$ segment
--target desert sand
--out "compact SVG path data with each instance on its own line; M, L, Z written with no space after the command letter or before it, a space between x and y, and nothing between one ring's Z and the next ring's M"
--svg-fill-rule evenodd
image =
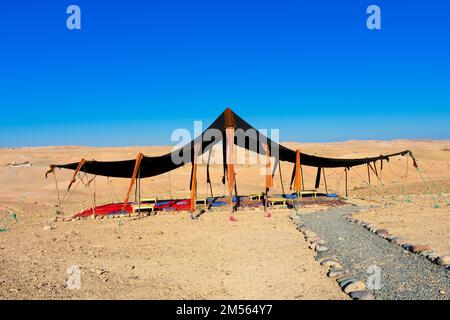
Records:
M11 208L17 212L18 224L11 223L9 231L0 233L0 299L28 299L41 298L62 299L82 298L211 299L348 299L335 282L326 277L325 270L314 261L313 254L288 217L293 213L288 210L276 210L269 219L262 211L238 211L238 222L229 221L229 212L208 212L198 220L192 220L187 213L160 214L140 219L112 219L53 222L55 205L58 201L53 174L46 179L44 175L49 164L73 162L85 159L107 160L132 159L139 152L149 155L158 155L170 151L171 147L151 147L101 148L72 146L74 147L51 147L0 149L0 208L4 212ZM379 207L360 214L361 219L383 227L414 242L430 244L442 254L450 253L450 209L447 195L450 188L450 151L445 151L450 141L396 141L353 141L334 143L286 143L287 147L296 148L311 154L344 158L372 156L408 149L413 151L428 181L428 189L423 183L420 175L405 157L393 158L383 171L381 184L373 175L370 188L367 183L367 168L363 166L349 170L349 202L363 199ZM169 173L143 180L141 187L143 197L174 198L185 198L189 196L190 165ZM107 179L99 176L95 181L96 204L123 201L129 181L125 179ZM258 166L238 165L236 169L239 194L263 191L264 179ZM92 191L80 184L61 207L66 217L92 206ZM344 194L343 169L326 169L328 192ZM67 270L72 264L81 268L81 290L66 289ZM225 189L220 181L222 166L214 165L211 169L214 195L225 194ZM73 172L64 170L55 171L62 198ZM199 197L207 195L205 165L199 165ZM315 168L304 168L305 188L314 188ZM292 169L292 164L282 162L281 169L286 192ZM274 179L273 194L282 191L278 172ZM9 164L30 162L31 166L13 167ZM323 180L319 190L324 190Z

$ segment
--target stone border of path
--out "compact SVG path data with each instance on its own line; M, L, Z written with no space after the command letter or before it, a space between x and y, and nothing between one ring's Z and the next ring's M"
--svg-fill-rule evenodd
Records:
M303 234L305 239L309 245L308 248L316 252L315 260L328 269L327 276L331 278L335 279L342 291L350 296L351 299L356 300L375 300L374 296L368 291L364 282L359 280L353 276L350 270L345 269L341 261L339 261L326 245L325 241L320 238L316 233L306 228L306 225L302 222L295 219L292 215L291 218L299 231Z
M424 244L414 244L401 237L391 234L386 228L380 229L370 223L354 218L353 215L351 215L344 217L350 222L352 222L363 227L369 231L388 241L397 245L410 252L423 256L431 262L441 266L445 268L447 272L447 278L450 278L450 255L441 255L433 250L431 246Z

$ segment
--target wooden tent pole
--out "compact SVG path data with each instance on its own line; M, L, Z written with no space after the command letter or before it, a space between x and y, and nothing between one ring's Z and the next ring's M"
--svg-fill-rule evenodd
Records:
M268 144L265 144L266 158L266 164L265 189L265 193L264 210L267 211L267 206L268 202L269 194L268 195L270 189L273 185L273 179L271 170L270 151Z
M196 203L197 175L197 158L200 145L200 143L198 143L194 145L194 151L192 164L192 168L191 189L191 193L190 200L191 198L190 209L191 213L195 211L196 207Z
M134 202L138 202L138 199L137 201L138 197L137 195L138 193L138 178L136 178L137 184L136 182L134 193Z
M323 166L322 170L323 176L325 187L326 194L328 194L327 183L326 179L325 170L323 169L325 169Z
M94 183L94 189L93 193L94 201L94 205L96 208L96 181L95 176L93 181Z
M379 176L377 168L376 162L375 160L373 164L374 164L373 168L374 166L375 173L379 180Z
M211 197L214 198L212 186L211 180L209 183L210 189Z
M304 182L303 171L300 163L301 180L301 184L303 192L304 190Z
M85 159L81 159L74 173L70 182L67 190L69 191L72 185L76 180L76 176L80 171L83 167L86 162L86 160Z
M285 195L285 192L284 187L282 174L281 169L281 162L280 160L278 161L279 167L279 173L281 186L283 195Z
M236 211L240 205L240 201L238 195L237 185L237 181L235 177L234 187L236 200L236 206L235 204Z
M228 184L229 198L230 204L232 208L232 212L234 212L232 201L232 196L234 185L235 178L233 158L234 157L233 150L234 143L233 139L234 135L234 127L231 127L226 129L227 133L227 176Z
M137 181L138 189L138 216L140 219L141 213L141 181L140 174L141 170L139 166L138 173L138 183Z
M318 166L316 175L315 188L317 192L317 188L318 190L320 186L320 184L322 169L323 168L319 167Z
M346 166L345 168L345 185L346 197L348 197L348 170Z
M190 210L191 212L195 211L196 206L195 199L196 178L197 168L197 164L194 162L193 161L192 168L193 172L191 182L191 192L190 199L191 201L190 206Z
M125 211L125 209L129 201L129 198L133 187L136 181L136 179L140 166L141 162L144 157L145 156L141 153L139 153L136 158L135 166L134 169L129 187L123 204L123 211Z
M227 171L229 198L232 213L234 212L234 208L232 202L232 195L235 182L234 161L234 139L235 121L233 113L231 109L227 108L224 113L225 119L225 137L226 143L223 144L226 149L226 155Z
M301 190L302 182L301 175L302 177L301 170L300 151L298 148L296 151L295 176L294 179L294 192L295 190L297 196L296 199L296 212L298 212L299 202L299 198Z
M212 183L210 177L210 162L212 151L212 146L209 151L208 157L207 168L207 184L209 184L210 192L211 193L211 197L214 198L212 186Z

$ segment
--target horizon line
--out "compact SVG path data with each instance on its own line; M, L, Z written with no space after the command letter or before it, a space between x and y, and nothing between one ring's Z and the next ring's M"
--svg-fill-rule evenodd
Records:
M396 138L392 139L355 139L327 141L280 141L279 144L298 143L312 144L335 143L362 142L395 142L406 141L417 142L449 142L450 144L450 139L428 138ZM112 145L69 145L54 145L50 144L48 145L41 145L19 146L0 146L0 149L20 149L43 148L125 148L148 147L173 147L174 145L167 144L167 145L154 144L154 145Z

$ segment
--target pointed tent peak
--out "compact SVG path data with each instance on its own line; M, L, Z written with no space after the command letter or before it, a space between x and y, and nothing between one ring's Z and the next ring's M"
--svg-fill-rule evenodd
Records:
M226 128L231 127L235 127L235 125L234 112L228 107L227 107L224 112L225 124L225 126Z

